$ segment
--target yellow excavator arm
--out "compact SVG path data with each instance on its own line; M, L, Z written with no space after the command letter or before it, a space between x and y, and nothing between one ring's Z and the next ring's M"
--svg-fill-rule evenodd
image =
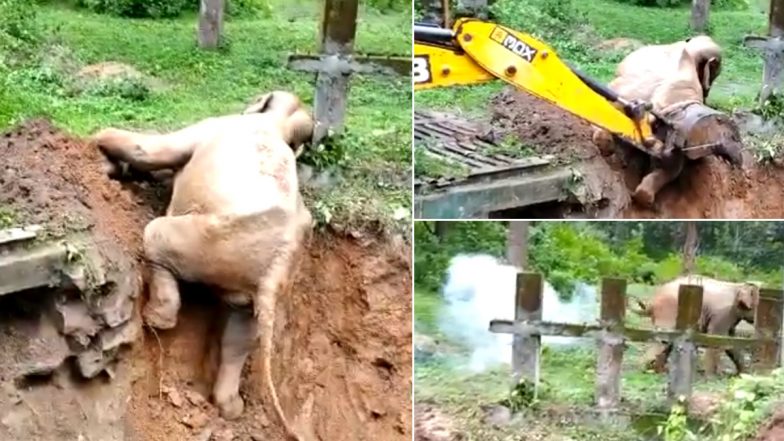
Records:
M473 19L462 19L457 21L452 30L426 26L415 26L415 40L413 74L415 90L462 85L470 85L500 79L539 98L547 101L657 157L665 140L656 138L650 122L648 107L645 103L627 103L609 89L572 68L560 59L552 48L527 34L512 30L500 25Z

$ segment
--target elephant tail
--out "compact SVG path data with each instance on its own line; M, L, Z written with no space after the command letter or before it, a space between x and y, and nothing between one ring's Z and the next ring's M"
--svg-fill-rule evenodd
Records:
M627 296L631 299L637 304L639 309L632 308L632 312L638 315L646 317L652 317L652 312L649 305L644 302L638 298L633 296Z
M260 284L257 297L254 303L255 314L258 321L258 325L261 336L261 369L264 385L271 399L276 415L284 427L286 433L285 440L290 441L306 441L294 429L286 417L279 400L272 376L271 362L273 335L275 324L277 294L282 284L270 284L262 280Z

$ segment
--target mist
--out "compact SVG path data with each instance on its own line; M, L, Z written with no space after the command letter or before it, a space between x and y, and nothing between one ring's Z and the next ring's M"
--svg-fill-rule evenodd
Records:
M446 284L441 288L445 303L438 318L438 325L441 331L452 340L467 347L471 353L466 367L474 371L482 371L497 365L511 362L512 335L495 334L488 331L491 319L514 319L516 268L502 264L494 257L487 255L458 255L450 261ZM579 283L570 302L562 302L551 285L545 281L543 300L543 320L571 323L595 322L597 316L598 306L595 287ZM569 337L543 337L542 344L546 346L556 346L593 345L592 340Z

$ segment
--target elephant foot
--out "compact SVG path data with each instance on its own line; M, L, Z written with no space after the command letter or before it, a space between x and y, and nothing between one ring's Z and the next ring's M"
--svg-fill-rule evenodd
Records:
M166 330L173 329L177 323L177 315L176 310L174 313L162 311L162 308L157 308L149 302L144 307L142 314L145 324L157 329Z
M652 191L639 185L632 196L633 200L640 205L649 208L654 205L655 195Z
M220 414L224 419L229 420L235 419L241 416L244 410L244 402L242 398L237 394L222 401L216 400L216 404L220 411Z

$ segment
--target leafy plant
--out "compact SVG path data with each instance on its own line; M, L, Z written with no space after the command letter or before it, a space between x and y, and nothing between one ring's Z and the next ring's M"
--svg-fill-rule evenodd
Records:
M510 409L511 412L515 413L528 408L535 406L537 402L535 387L531 381L525 378L521 378L515 386L511 390L507 398L503 399L500 404Z
M150 96L151 90L142 77L127 76L103 80L90 85L83 91L87 95L102 97L117 97L132 101L144 101Z
M43 27L38 19L37 8L27 0L0 0L0 65L4 64L5 59L12 55L30 55L41 41L44 33Z
M155 18L167 18L176 17L186 10L195 6L191 0L78 0L77 4L95 12L133 18L142 18L146 17Z

